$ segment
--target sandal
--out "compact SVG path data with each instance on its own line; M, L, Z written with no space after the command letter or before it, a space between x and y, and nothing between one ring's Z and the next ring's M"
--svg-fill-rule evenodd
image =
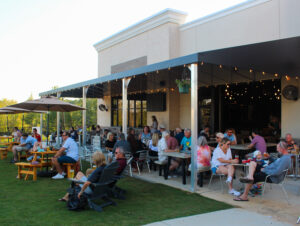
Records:
M242 199L240 196L233 199L235 201L250 201L247 199Z
M245 183L249 184L253 183L254 180L253 179L245 178L241 178L239 179L241 183Z

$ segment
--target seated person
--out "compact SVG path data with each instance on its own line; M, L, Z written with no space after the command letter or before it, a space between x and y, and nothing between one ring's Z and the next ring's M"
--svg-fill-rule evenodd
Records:
M18 128L19 127L14 127L12 135L14 140L12 141L16 142L20 142L20 139L22 135Z
M153 133L152 138L149 143L149 155L152 156L158 156L158 146L159 136L158 132L154 132L156 133Z
M233 164L238 163L238 159L234 159L233 161L230 146L230 141L229 139L224 137L221 141L218 147L214 150L211 164L212 166L212 171L216 170L215 172L218 174L222 174L227 175L227 178L226 183L228 184L229 190L229 194L236 195L234 196L239 196L241 192L239 192L234 189L233 188L232 183L233 185L234 166L230 165Z
M127 164L123 147L120 147L116 148L114 155L115 153L115 162L116 160L119 164L119 167L116 172L116 175L120 175L123 171L125 168Z
M175 138L177 139L178 143L179 144L180 144L182 139L183 139L184 135L184 133L181 128L176 128L175 131Z
M139 156L138 152L137 154L136 152L142 149L139 148L141 148L139 143L137 139L135 137L135 132L133 128L129 128L128 132L127 141L129 142L131 149L132 155L136 158L140 157Z
M89 186L91 183L95 183L99 181L100 178L104 168L106 165L104 153L96 151L98 152L94 152L92 157L93 163L94 164L95 164L97 168L88 176L88 179L82 172L78 172L76 176L75 177L76 180L80 180L86 183L82 184L78 184L81 188L81 190L78 196L79 199L83 192L87 194L92 194L93 191L92 190ZM58 200L60 201L68 201L69 194L67 192L66 195L62 198Z
M37 142L37 140L31 136L26 133L23 133L21 139L21 144L14 146L13 146L12 150L14 158L11 162L13 163L17 162L18 159L17 154L19 152L26 151L24 152L29 152L33 147L35 142Z
M263 154L267 152L267 148L266 143L264 138L258 134L257 130L253 130L252 133L252 137L250 136L249 138L251 142L252 143L248 145L248 148L254 148L259 151L260 151L262 155Z
M105 143L105 149L111 151L113 151L114 146L116 142L114 138L114 134L110 132L109 134L108 132L107 138L108 138Z
M61 164L66 163L75 163L77 162L79 158L78 147L77 143L70 137L70 133L65 131L62 135L62 138L64 142L63 146L60 148L52 159L52 166L58 171L57 175L53 176L52 179L63 179L65 174L62 169Z
M161 163L162 162L166 163L167 161L167 157L168 156L164 155L164 151L167 150L167 143L165 137L169 134L165 131L163 131L161 139L158 142L158 159Z
M261 165L262 167L266 167L268 163L269 162L265 160L264 161L263 156L259 150L258 150L254 152L253 155L253 160L258 164L256 165Z
M277 145L277 150L281 155L282 153L282 157L278 159L274 162L264 168L260 165L253 161L250 162L249 167L249 173L247 177L245 178L240 178L241 183L247 183L244 192L241 196L235 198L234 200L237 201L248 201L248 193L254 183L261 182L265 181L265 180L268 175L273 175L268 178L268 182L278 183L282 180L284 175L282 174L283 170L290 168L291 164L291 157L288 152L286 142L282 141Z
M180 146L180 150L191 150L191 130L186 128L184 131L184 136L182 140L181 141Z
M234 129L230 128L229 129L228 128L224 134L224 138L226 138L230 140L230 144L233 145L237 144L237 140L235 134L234 136L233 130Z
M205 137L208 142L210 138L210 132L209 134L210 129L209 126L205 126L203 130L200 131L200 136L204 136Z
M224 137L224 134L220 132L217 132L216 135L216 140L218 144L217 145L218 148L221 142Z
M200 136L197 141L197 169L199 170L210 169L211 153L210 147L208 146L206 138L204 136ZM191 166L192 165L188 166L191 167Z
M177 140L166 131L165 139L167 144L167 150L166 148L165 152L172 152L179 151L178 144ZM169 168L169 170L171 173L172 175L172 171L173 171L178 168L181 162L181 159L179 158L172 158L171 160L171 164Z
M289 133L287 133L285 137L285 141L287 145L288 152L291 153L296 151L300 148L295 143L291 134Z
M131 148L129 142L125 140L125 136L124 133L119 133L118 140L114 145L113 149L113 153L115 152L116 148L121 147L122 147L125 153L131 153Z
M33 130L32 137L33 137L38 141L36 142L41 142L41 135L37 133L37 129L35 127Z
M148 144L151 139L151 135L150 128L149 126L145 126L142 133L141 134L140 138L141 142L142 142L146 145Z

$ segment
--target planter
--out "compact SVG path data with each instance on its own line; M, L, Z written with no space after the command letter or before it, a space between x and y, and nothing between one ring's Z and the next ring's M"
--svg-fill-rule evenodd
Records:
M179 89L179 93L188 94L189 92L190 85L186 84L178 87Z

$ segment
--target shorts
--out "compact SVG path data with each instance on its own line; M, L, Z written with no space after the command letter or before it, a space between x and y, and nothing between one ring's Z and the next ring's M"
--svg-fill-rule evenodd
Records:
M92 194L93 193L92 189L88 186L84 191L84 193L88 194ZM79 180L86 182L88 178L85 176L84 176ZM83 184L79 184L79 185L82 189L83 185Z
M62 156L58 158L58 162L61 163L76 163L77 161L72 158L68 156Z
M26 152L30 150L26 147L17 146L16 149L16 151L20 152L25 151Z
M253 176L254 180L253 182L254 184L258 182L264 182L266 178L268 175L265 173L261 171L262 165L257 165L256 169ZM267 181L267 182L272 183L272 182L270 178L270 176Z

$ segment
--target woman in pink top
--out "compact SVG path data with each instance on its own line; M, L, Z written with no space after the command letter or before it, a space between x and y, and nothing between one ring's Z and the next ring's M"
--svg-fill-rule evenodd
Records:
M209 146L208 146L206 138L204 136L200 136L198 139L197 144L198 142L197 157L197 167L198 169L203 168L210 167L211 155L211 151Z

